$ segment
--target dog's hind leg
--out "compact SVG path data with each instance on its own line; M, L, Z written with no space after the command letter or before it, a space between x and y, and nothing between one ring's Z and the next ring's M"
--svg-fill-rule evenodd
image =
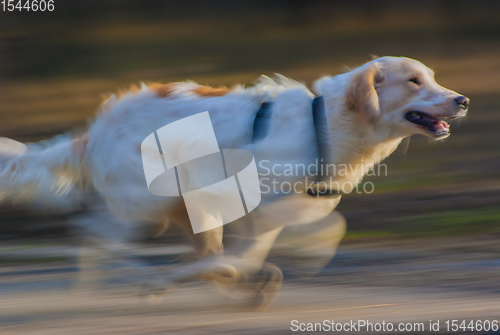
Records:
M115 268L119 271L119 276L121 281L125 280L131 282L142 282L146 276L150 277L152 274L158 276L155 269L137 255L137 250L128 242L135 232L137 226L136 222L127 222L116 217L110 214L107 208L101 204L97 204L88 209L89 210L73 219L72 224L79 228L80 233L78 234L87 247L84 253L80 254L79 264L80 272L80 284L87 286L86 282L90 282L90 278L94 283L98 278L92 274L102 273L108 277L110 272L102 270L103 266ZM98 267L101 271L95 271ZM97 285L91 283L93 287Z

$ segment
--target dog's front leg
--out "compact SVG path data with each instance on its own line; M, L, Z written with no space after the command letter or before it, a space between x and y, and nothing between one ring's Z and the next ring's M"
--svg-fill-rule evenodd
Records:
M274 248L272 254L278 257L277 264L281 264L280 259L283 263L283 267L296 275L313 276L322 270L331 260L335 255L339 245L346 232L346 218L339 212L335 210L324 218L311 223L286 227L280 235Z
M281 287L283 279L283 275L280 269L274 265L269 263L264 263L277 237L283 229L281 227L269 229L264 225L255 224L251 219L246 218L244 223L240 222L236 225L238 229L237 234L231 234L225 241L225 256L218 261L215 266L221 266L220 270L211 271L205 276L215 282L231 287L241 289L250 294L250 299L248 302L248 307L262 310L270 306L276 297ZM226 271L229 269L233 271Z
M224 277L227 273L244 272L247 276L258 272L261 268L276 238L283 229L280 227L266 232L250 239L245 237L245 245L244 250L240 250L236 254L225 256L221 254L211 254L204 257L195 263L183 266L169 274L165 279L165 285L169 286L173 286L199 279L203 277L209 277L213 274L220 274Z
M218 253L210 253L194 263L180 267L165 277L161 282L149 283L142 294L151 295L161 294L169 289L185 283L201 279L209 279L226 285L231 284L239 284L252 291L252 307L268 306L274 299L281 285L282 279L281 271L277 267L267 264L263 267L266 258L282 228L280 227L262 231L254 231L250 234L239 235L232 238L230 250ZM206 245L217 245L219 232L208 231L190 236L196 248ZM199 255L207 250L203 249L197 251Z

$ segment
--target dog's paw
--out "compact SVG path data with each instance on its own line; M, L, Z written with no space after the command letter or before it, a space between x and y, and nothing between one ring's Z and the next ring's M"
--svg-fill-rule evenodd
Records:
M265 263L260 272L256 274L254 282L251 285L253 291L253 295L248 303L248 307L256 310L263 311L267 309L274 301L281 288L283 280L283 275L281 270L273 264Z

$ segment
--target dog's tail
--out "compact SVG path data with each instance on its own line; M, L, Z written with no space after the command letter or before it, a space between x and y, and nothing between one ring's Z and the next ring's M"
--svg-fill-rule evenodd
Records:
M19 142L5 138L0 138L0 197L19 197L33 194L37 191L50 191L57 194L65 195L75 186L84 187L88 184L89 180L84 162L84 153L88 140L85 135L78 138L73 138L67 134L46 142L25 145Z

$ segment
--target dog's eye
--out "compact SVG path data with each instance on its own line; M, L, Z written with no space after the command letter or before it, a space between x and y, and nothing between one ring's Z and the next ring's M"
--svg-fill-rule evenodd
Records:
M409 79L409 81L417 85L420 85L420 82L418 78L416 77L412 77L414 78Z

